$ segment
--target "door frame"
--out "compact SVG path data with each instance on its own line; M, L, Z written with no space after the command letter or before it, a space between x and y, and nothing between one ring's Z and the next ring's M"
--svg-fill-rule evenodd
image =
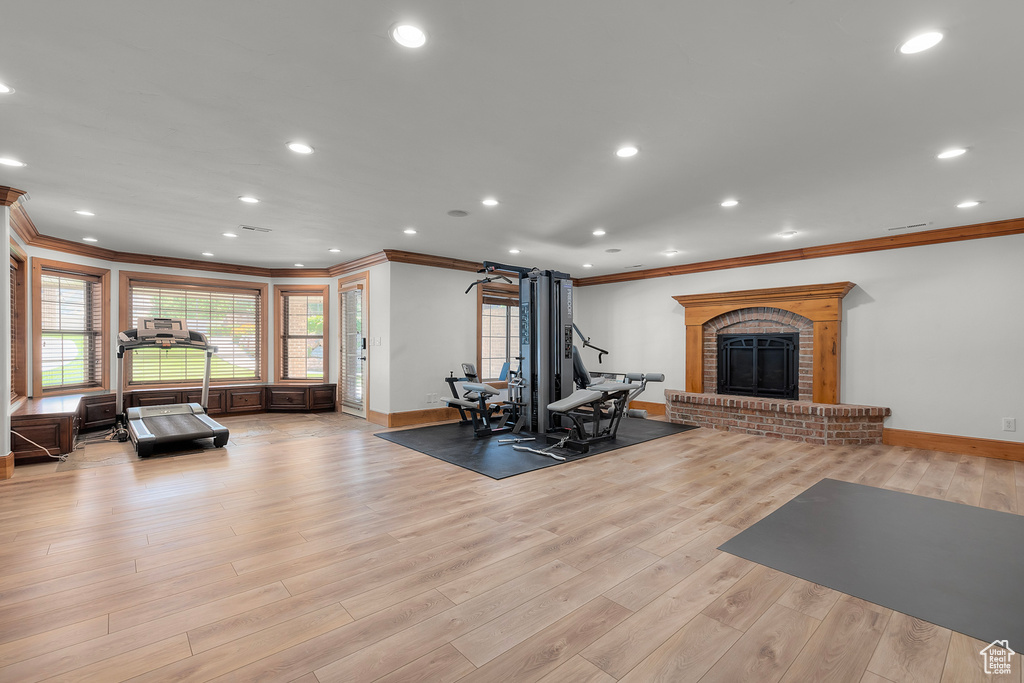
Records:
M346 412L341 396L344 390L344 362L345 342L343 332L343 292L350 289L361 289L363 298L362 315L363 337L369 340L370 320L369 271L361 271L349 274L338 279L339 328L339 361L338 390L336 398L338 412ZM370 388L370 364L369 343L367 345L363 369L363 401L364 405L362 419L368 419L371 413L369 406Z

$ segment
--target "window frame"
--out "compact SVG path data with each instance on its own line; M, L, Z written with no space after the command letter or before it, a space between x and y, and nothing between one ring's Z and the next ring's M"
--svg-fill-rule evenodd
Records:
M111 359L109 334L110 322L110 270L86 265L33 257L31 261L32 283L32 309L34 349L32 365L33 377L32 396L51 396L83 393L108 390L110 385L109 379ZM100 288L100 323L98 336L102 366L100 370L100 382L96 385L63 386L45 389L42 384L42 276L44 271L86 277L97 278Z
M26 364L27 354L27 313L26 282L28 267L28 257L13 239L10 242L10 260L15 268L15 279L13 285L12 298L14 305L11 312L11 331L12 335L11 356L12 369L10 402L12 411L28 396L27 381L28 373Z
M267 383L269 362L268 357L268 284L252 281L206 278L147 272L119 271L119 307L118 318L120 331L136 328L136 321L131 320L131 301L130 290L133 283L145 286L169 285L173 287L206 291L212 290L255 291L259 293L259 321L257 333L261 351L257 366L258 378L241 380L236 378L211 379L210 386L251 385ZM196 381L150 382L131 382L131 354L126 354L122 379L125 389L164 388L168 389L191 388L199 386Z
M275 345L274 358L275 364L274 371L275 383L292 384L329 384L329 379L330 295L331 285L297 285L274 285L274 337ZM284 301L285 297L295 295L299 296L318 295L323 296L323 332L322 336L323 354L323 378L287 378L283 376L285 364L284 360L286 347L285 340Z
M494 282L481 284L477 289L477 305L476 367L480 381L493 385L497 388L504 388L505 384L495 378L485 378L482 365L483 357L483 327L484 319L483 308L488 294L496 295L500 298L511 299L509 295L513 295L518 302L520 298L520 288L518 284L509 284ZM518 330L518 320L513 320L509 314L508 325L509 335L514 330ZM509 358L510 365L514 358Z

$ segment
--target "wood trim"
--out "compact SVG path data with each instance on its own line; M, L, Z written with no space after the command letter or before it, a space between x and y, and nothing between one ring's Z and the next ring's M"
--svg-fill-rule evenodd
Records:
M130 308L129 286L132 281L201 287L205 289L214 288L221 288L237 290L258 290L260 294L261 308L260 315L263 322L260 332L261 336L262 354L258 377L252 380L253 384L268 383L269 354L268 350L269 328L272 324L269 319L268 284L250 281L207 278L198 278L191 276L121 270L119 274L119 297L118 330L134 329L135 321L129 320ZM132 384L132 388L169 388L177 385L151 384ZM130 374L130 358L126 357L124 363L125 371L123 379L128 387L127 378ZM233 382L238 383L236 379L211 381L211 386Z
M294 384L300 385L311 384L322 384L329 379L329 356L330 316L329 312L330 304L330 285L296 285L274 285L274 333L275 345L274 371L275 383ZM283 308L283 295L294 293L319 293L323 298L323 379L286 379L282 378L284 349L281 341L284 333Z
M983 457L1024 462L1024 442L1016 442L904 430L883 428L882 444L964 454Z
M399 250L385 249L383 253L388 261L471 272L477 272L483 269L482 263L453 258L418 253Z
M342 293L348 289L357 288L362 291L363 303L363 325L365 338L369 338L372 332L370 311L371 307L370 294L370 279L368 269L357 273L348 274L338 279L339 333L339 370L336 395L338 403L337 410L342 413L344 408L341 400L344 384L342 373L344 368L344 359L340 357L344 350L341 326L343 319L341 315ZM370 393L372 365L371 355L367 344L364 366L364 411L365 419L380 425L387 426L387 414L370 411ZM383 416L383 422L377 422L371 418L371 414L378 416Z
M361 258L331 266L327 269L329 277L337 277L358 271L365 270L373 266L388 262L388 259L384 251L380 251Z
M783 287L676 296L672 297L681 305L687 307L742 304L746 307L757 305L772 305L780 301L799 301L842 298L854 288L855 284L851 282L838 282L824 284Z
M374 411L367 409L366 412L366 420L370 422L387 428L389 419L388 414Z
M0 186L0 205L5 206L12 206L27 192L8 186Z
M68 393L79 393L96 390L108 390L110 385L110 304L111 300L110 279L110 270L106 269L36 257L31 258L32 286L32 330L34 349L32 364L32 375L33 379L32 396L56 395ZM43 390L41 377L42 373L41 290L41 277L43 269L48 270L64 271L73 274L89 275L99 279L101 291L101 328L100 337L102 365L101 370L101 384L97 387L60 388L49 390Z
M31 219L25 211L21 203L17 203L10 207L10 225L13 232L27 245L31 246L34 240L39 237L39 233Z
M446 407L399 412L387 414L387 427L401 427L454 420L459 418L458 410Z
M646 410L650 416L662 416L666 415L666 403L660 403L644 401L632 401L628 407L632 409L637 409Z
M1024 217L1006 220L867 239L731 258L582 278L577 281L578 287L631 281L686 274L810 259L937 244L1019 234L1024 234Z
M0 457L0 480L7 480L13 477L14 469L14 463L15 459L13 451L5 455Z

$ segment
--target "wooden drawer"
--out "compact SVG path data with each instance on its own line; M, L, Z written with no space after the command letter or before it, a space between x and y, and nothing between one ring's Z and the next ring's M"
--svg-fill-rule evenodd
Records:
M116 396L112 394L83 397L80 404L81 426L82 431L112 426L116 416Z
M264 408L264 387L258 387L236 388L229 388L225 390L226 394L226 412L249 412L262 411Z
M334 410L336 407L336 385L332 384L309 387L309 410Z
M221 389L220 390L210 389L208 396L207 414L212 414L225 412L224 406L225 390ZM201 403L202 390L187 390L183 392L184 403Z
M161 392L135 392L132 396L132 405L138 407L165 405L181 403L181 393L176 391L163 391Z
M11 416L11 448L15 455L15 462L49 460L47 454L21 436L25 436L50 451L54 455L68 453L72 451L76 430L76 417L72 415L41 415L37 416Z
M303 411L307 409L307 396L308 392L306 387L280 386L267 386L267 410L284 411L288 410L299 411Z

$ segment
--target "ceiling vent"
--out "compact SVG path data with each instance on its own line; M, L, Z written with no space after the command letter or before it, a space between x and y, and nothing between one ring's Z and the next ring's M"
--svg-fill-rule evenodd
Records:
M469 215L467 211L461 210L450 210L446 214L452 217L465 217Z
M914 229L924 227L925 227L930 223L922 223L918 224L914 224L902 226L895 227L891 227L886 230L889 232Z
M260 227L245 225L240 225L239 227L244 230L255 232L268 233L272 231L271 229Z

